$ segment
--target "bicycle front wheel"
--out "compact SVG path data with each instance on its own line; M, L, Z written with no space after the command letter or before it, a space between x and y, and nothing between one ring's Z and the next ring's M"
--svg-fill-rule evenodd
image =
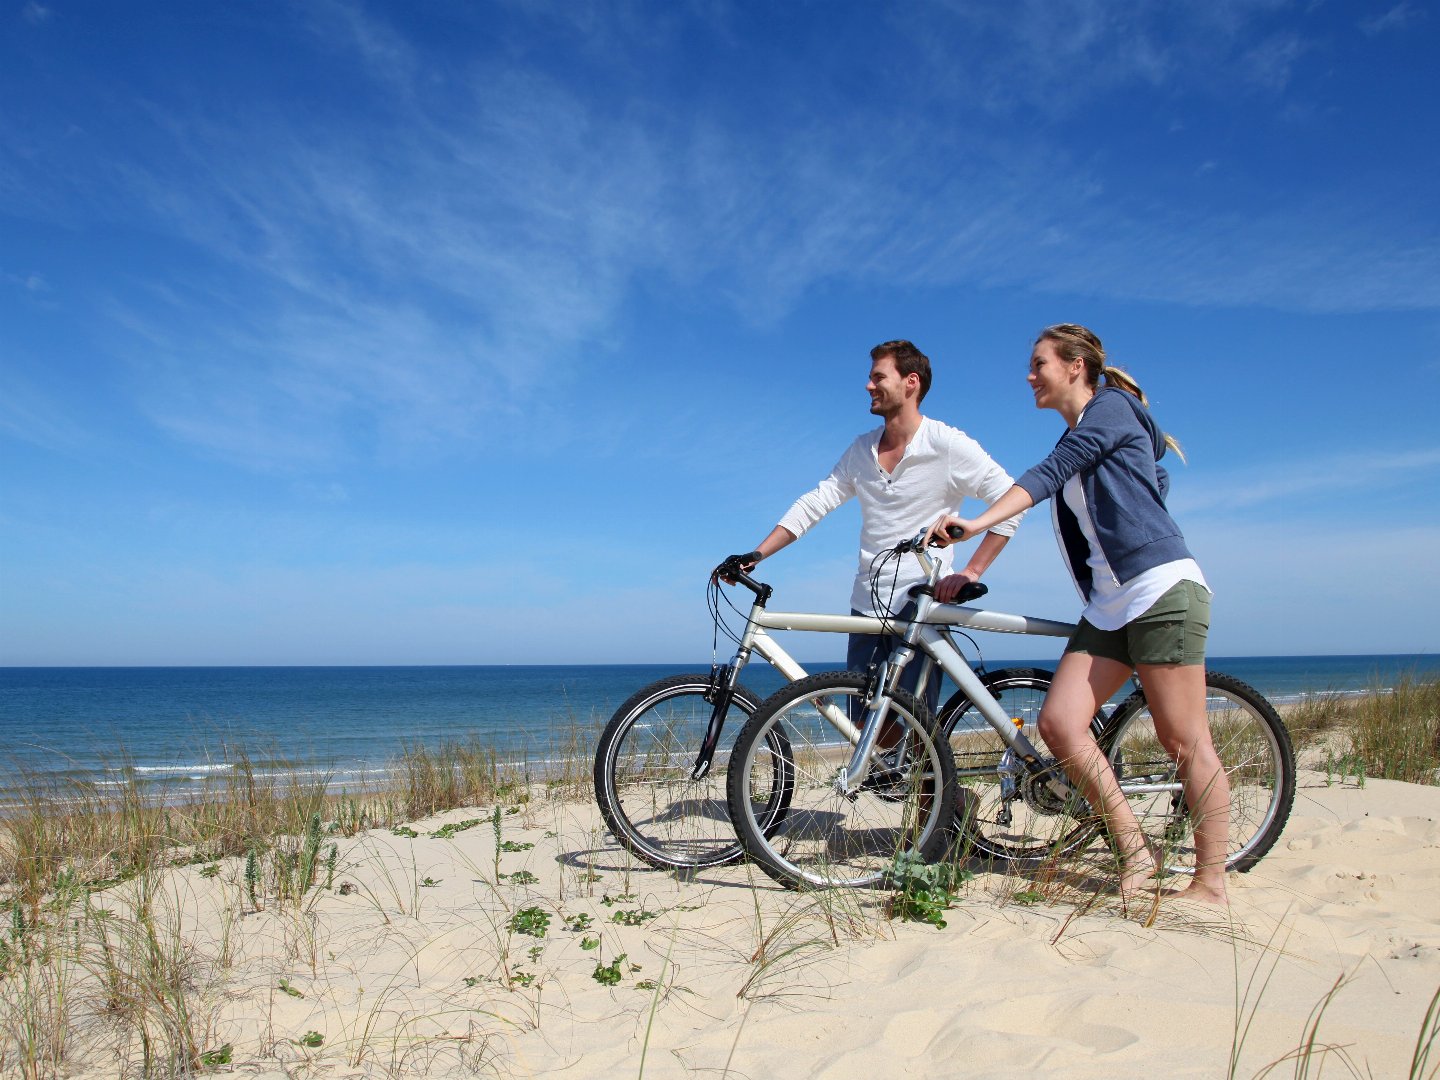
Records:
M855 715L863 715L868 678L861 672L831 672L793 682L763 702L736 739L727 788L729 811L743 850L768 874L789 888L843 886L866 887L884 884L898 856L908 853L931 861L943 853L953 815L954 762L923 704L904 692L896 692L867 778L859 790L848 796L837 787L836 778L854 750L830 718L847 716L849 703L858 698ZM779 822L766 816L778 800L789 808Z
M713 712L710 674L676 675L642 688L621 705L603 730L597 748L593 777L597 801L608 828L623 847L648 864L664 870L719 866L737 859L743 854L726 811L725 788L731 744L727 738L756 711L760 698L742 685L735 687L709 773L699 780L690 779L694 763ZM777 801L757 811L763 817L783 814L785 808Z
M1093 839L1099 829L1093 820L1081 821L1075 815L1088 813L1088 805L1078 798L1063 803L1026 776L1021 765L1006 758L1007 745L964 691L955 693L941 709L938 726L953 750L958 787L955 805L961 852L1011 862L1035 862L1082 848ZM980 681L1012 722L1049 761L1054 758L1038 732L1038 717L1054 675L1050 671L1033 668L1008 668L982 674ZM1099 734L1103 713L1092 720L1092 731Z
M1207 714L1212 740L1230 784L1229 840L1226 870L1248 871L1277 842L1292 807L1296 781L1294 755L1288 732L1275 709L1258 691L1238 679L1217 672L1206 672ZM1159 741L1143 690L1136 690L1117 707L1100 740L1141 827L1171 873L1194 873L1193 827L1176 779L1176 768Z

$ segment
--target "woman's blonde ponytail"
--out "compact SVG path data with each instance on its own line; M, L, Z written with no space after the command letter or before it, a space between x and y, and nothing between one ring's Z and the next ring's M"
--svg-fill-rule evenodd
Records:
M1036 341L1048 340L1055 343L1059 352L1067 359L1079 359L1085 364L1088 385L1097 390L1103 376L1105 387L1116 387L1138 398L1142 404L1148 407L1148 399L1139 385L1126 371L1106 364L1104 348L1098 336L1085 327L1074 324L1057 324L1043 330ZM1182 462L1189 463L1180 445L1170 434L1164 434L1164 443L1179 456Z

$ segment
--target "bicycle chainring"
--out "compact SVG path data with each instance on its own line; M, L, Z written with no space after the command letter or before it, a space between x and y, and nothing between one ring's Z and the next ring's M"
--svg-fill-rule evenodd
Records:
M1027 806L1037 813L1049 816L1082 816L1088 812L1088 805L1082 796L1073 787L1054 758L1041 758L1041 766L1033 772L1027 771L1020 779L1020 795ZM1058 796L1051 788L1049 782L1052 777L1058 779L1065 787L1067 794Z

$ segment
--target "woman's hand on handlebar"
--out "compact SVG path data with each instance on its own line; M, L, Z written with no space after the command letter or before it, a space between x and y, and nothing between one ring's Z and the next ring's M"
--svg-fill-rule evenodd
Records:
M951 514L944 514L930 528L927 535L927 543L931 546L943 548L956 541L970 539L976 531L969 520L960 518Z
M946 576L936 583L934 593L936 600L943 603L955 602L962 588L979 579L974 575L962 572Z

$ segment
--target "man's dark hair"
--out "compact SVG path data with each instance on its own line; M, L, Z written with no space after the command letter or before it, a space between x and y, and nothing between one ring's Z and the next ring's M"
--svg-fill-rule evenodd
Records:
M931 385L931 371L929 359L912 343L906 340L894 340L875 346L870 354L873 361L886 357L891 358L897 372L902 378L911 374L917 374L921 380L918 401L923 401Z

